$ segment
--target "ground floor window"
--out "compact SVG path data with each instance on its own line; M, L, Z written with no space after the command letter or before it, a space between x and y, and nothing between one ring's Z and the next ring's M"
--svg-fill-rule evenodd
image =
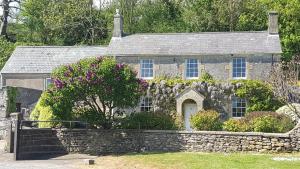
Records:
M244 117L246 112L246 99L242 98L235 97L233 98L232 99L232 117Z
M150 97L144 97L141 99L140 106L140 111L142 112L146 112L153 111L153 109L152 98Z

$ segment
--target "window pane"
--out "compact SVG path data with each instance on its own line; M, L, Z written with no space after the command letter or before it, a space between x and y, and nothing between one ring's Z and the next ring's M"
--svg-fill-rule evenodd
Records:
M145 97L141 99L140 108L141 111L143 112L147 112L152 111L153 107L152 102L152 98L148 97Z
M198 60L196 59L187 59L186 64L186 77L189 78L198 77Z
M246 100L242 98L239 98L235 97L233 98L232 99L232 117L243 117L245 115L246 109Z
M246 77L246 62L245 58L233 58L233 66L232 70L233 70L232 74L233 78L241 78Z
M149 59L143 59L145 60L141 60L141 77L144 78L152 78L153 76L153 60Z

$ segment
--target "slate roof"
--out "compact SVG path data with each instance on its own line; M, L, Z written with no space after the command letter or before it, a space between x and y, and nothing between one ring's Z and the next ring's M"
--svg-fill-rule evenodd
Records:
M54 68L60 65L73 63L79 60L87 57L98 56L102 56L106 54L107 47L78 46L20 46L22 47L17 47L1 71L1 73L51 73Z
M116 56L129 55L193 55L203 55L226 54L245 54L268 53L282 53L281 48L279 35L271 35L264 31L262 32L215 32L193 33L184 33L140 34L131 35L120 38L112 38L112 39L108 48L108 54Z

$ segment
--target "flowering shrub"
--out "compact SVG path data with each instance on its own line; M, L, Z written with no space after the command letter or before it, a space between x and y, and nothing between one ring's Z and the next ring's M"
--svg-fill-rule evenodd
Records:
M203 110L199 112L191 117L191 123L194 129L200 130L213 131L221 130L222 128L222 123L220 120L220 114L217 112L213 110L206 110L208 111Z
M79 62L65 66L62 66L56 69L52 74L53 85L46 91L50 96L46 101L48 105L52 108L54 113L59 119L68 120L74 119L74 111L84 108L84 110L90 114L86 117L91 117L90 112L94 113L95 117L98 117L97 113L106 118L103 123L99 125L105 128L110 128L114 119L112 111L115 108L127 108L136 106L140 97L148 86L146 81L136 78L136 73L130 69L127 65L119 64L113 59L109 58L98 57L96 58L92 58L80 60ZM82 114L80 116L84 117Z

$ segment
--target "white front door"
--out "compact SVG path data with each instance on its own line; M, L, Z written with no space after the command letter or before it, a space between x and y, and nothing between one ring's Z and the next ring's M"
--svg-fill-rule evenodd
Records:
M197 114L197 105L193 103L188 103L184 104L184 114L185 124L185 128L187 131L191 131L192 129L190 124L190 120L191 116L195 114L196 112Z

